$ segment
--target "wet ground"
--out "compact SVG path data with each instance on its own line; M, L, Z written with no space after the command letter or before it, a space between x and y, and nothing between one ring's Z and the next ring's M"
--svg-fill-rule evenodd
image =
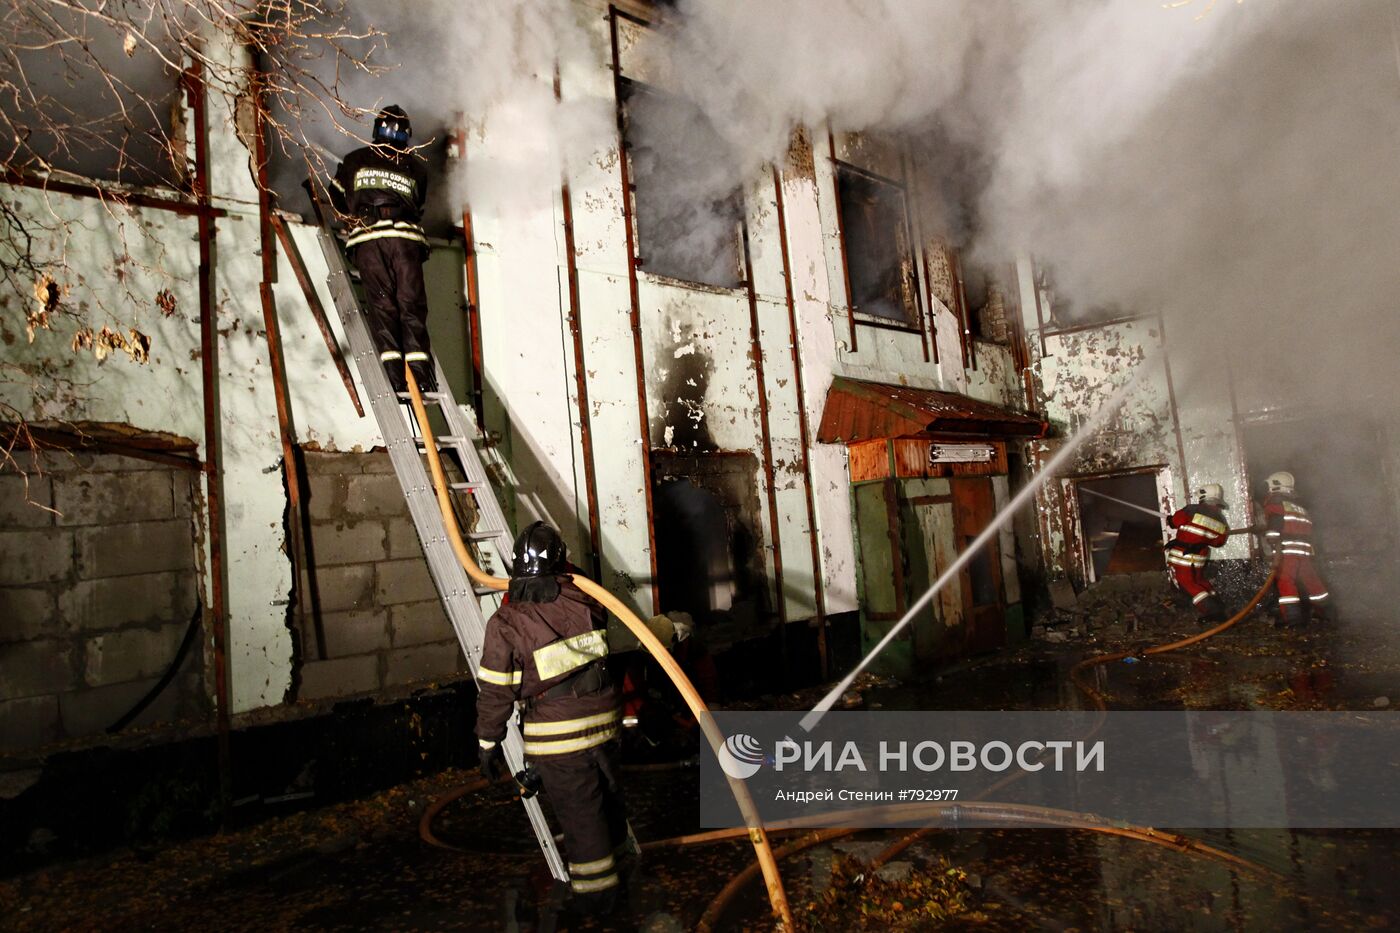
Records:
M453 802L432 824L435 835L456 850L431 847L419 839L418 820L430 800L476 775L454 769L366 799L272 820L242 831L70 863L0 882L0 930L690 930L725 883L752 860L746 842L649 851L634 873L625 910L607 922L580 918L563 911L528 837L519 807L503 789L489 789ZM788 892L803 929L1180 930L1384 929L1400 926L1400 891L1392 880L1400 858L1400 832L1217 832L1193 834L1258 866L1250 872L1130 839L1064 830L963 830L930 834L875 872L869 863L898 836L895 831L859 833L791 856L781 864ZM1152 661L1104 666L1100 686L1114 709L1375 709L1400 694L1400 664L1377 648L1369 626L1357 621L1312 633L1279 633L1258 616L1208 642ZM915 685L866 680L854 701L868 708L1011 709L1083 706L1066 673L1084 656L1159 643L1195 631L1189 621L1133 631L1111 626L1032 647ZM696 769L684 765L630 769L626 782L637 835L646 841L697 831ZM716 929L770 929L761 885L754 882L729 907ZM797 706L819 694L773 698L760 705Z

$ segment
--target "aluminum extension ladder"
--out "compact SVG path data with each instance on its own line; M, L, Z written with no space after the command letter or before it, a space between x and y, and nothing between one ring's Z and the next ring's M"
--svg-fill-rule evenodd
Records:
M420 447L425 443L435 443L440 451L454 451L467 481L450 483L450 495L468 494L473 500L480 518L476 529L463 533L476 551L480 566L503 573L509 565L513 542L475 443L481 436L473 414L455 401L440 364L434 359L438 391L422 393L425 406L436 405L446 424L448 434L422 439L408 403L393 394L371 337L340 244L333 231L323 222L319 228L319 241L329 269L328 286L346 334L355 363L410 510L432 576L473 676L477 683L487 615L501 605L500 592L472 584L452 549ZM553 877L567 882L568 873L537 797L521 800ZM524 768L523 744L517 719L513 717L502 746L512 774Z

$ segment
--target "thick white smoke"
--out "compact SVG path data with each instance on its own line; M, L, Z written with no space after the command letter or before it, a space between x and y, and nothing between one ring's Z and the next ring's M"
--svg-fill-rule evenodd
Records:
M1400 78L1395 3L1384 0L1341 0L1326 4L1265 0L1170 7L1152 0L845 0L745 2L741 0L686 0L672 34L686 88L745 157L746 170L781 156L795 125L904 134L917 140L932 185L941 186L949 225L989 259L1029 250L1053 268L1058 288L1081 311L1103 306L1173 315L1176 335L1202 348L1196 359L1228 356L1246 373L1249 365L1295 399L1320 390L1353 398L1375 395L1394 385L1390 358L1400 333L1392 307L1400 282L1400 213L1393 209L1400 194ZM1195 376L1208 379L1223 369L1204 365Z

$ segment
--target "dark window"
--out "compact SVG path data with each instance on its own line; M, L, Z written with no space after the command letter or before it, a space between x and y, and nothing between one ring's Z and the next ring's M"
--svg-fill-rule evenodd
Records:
M122 45L129 32L107 26L94 16L61 10L32 15L22 14L15 24L16 45L0 61L0 135L6 138L0 157L10 166L35 173L53 169L100 180L139 184L174 183L183 169L184 153L171 128L180 118L179 78L156 53L140 43L127 50ZM64 41L74 35L82 41Z
M631 175L637 237L637 251L644 271L689 282L728 288L737 287L742 281L739 225L743 222L744 204L733 151L700 109L689 101L630 81L625 87L624 134Z
M911 247L905 192L900 186L859 172L847 166L838 164L836 178L847 271L854 310L861 315L910 326L917 326L918 313L914 255Z

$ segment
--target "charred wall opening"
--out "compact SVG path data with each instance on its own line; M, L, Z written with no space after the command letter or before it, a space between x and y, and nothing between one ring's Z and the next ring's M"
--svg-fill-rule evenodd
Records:
M653 451L653 498L658 581L662 611L685 611L718 642L740 637L765 622L771 614L757 482L758 461L751 452L721 452L694 454Z
M1161 522L1123 503L1129 503L1155 512L1159 510L1157 482L1155 473L1138 472L1077 480L1080 541L1086 551L1086 560L1091 580L1102 580L1105 576L1157 571L1163 567L1161 545L1163 538Z

